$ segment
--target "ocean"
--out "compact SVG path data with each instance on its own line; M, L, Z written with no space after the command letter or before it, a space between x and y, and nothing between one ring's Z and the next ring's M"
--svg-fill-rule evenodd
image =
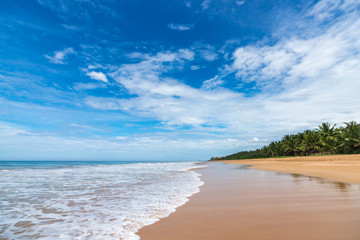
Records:
M68 161L0 161L0 239L123 239L134 240L140 238L135 234L141 227L151 224L175 211L176 208L187 202L188 198L199 191L199 187L203 184L198 173L188 170L194 168L205 167L191 162L163 162L159 163L149 162L122 162Z

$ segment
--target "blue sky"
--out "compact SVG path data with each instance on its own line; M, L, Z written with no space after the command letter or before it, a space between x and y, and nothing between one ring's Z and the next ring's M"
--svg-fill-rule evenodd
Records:
M201 0L197 1L185 0L122 1L110 0L29 0L9 1L3 0L0 4L0 160L203 160L236 152L260 147L287 134L313 128L325 121L341 125L343 121L360 120L360 2L356 0L329 0L307 1L281 0Z

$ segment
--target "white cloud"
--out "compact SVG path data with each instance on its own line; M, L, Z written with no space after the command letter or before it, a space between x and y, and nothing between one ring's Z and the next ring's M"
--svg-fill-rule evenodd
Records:
M95 63L88 65L87 69L88 68L90 70L102 68L106 68L102 65L97 63Z
M101 72L92 71L85 74L88 76L92 79L102 81L106 83L108 83L108 80L105 74Z
M29 131L19 127L20 126L13 126L5 124L2 122L0 122L0 136L5 137L17 136L30 135L36 135L36 134L29 132Z
M194 24L184 24L174 23L170 23L166 26L168 26L168 28L172 30L185 31L192 29L194 26Z
M272 82L274 77L282 76L287 73L290 67L297 61L302 57L301 53L297 55L295 51L301 51L296 45L292 45L294 40L290 40L285 43L280 43L274 46L268 47L270 46L257 47L259 46L248 46L239 48L235 51L234 56L234 60L233 67L237 72L237 76L241 78L243 81ZM291 45L297 48L296 49L288 48Z
M177 54L178 56L178 58L183 59L190 61L194 60L194 55L196 54L192 51L187 49L180 49Z
M200 52L202 56L205 60L211 62L209 61L213 61L217 59L218 55L218 54L213 51L209 50L200 50Z
M60 64L65 64L65 62L64 61L67 56L67 55L71 54L75 54L76 52L72 49L74 48L65 48L64 50L60 51L56 51L54 52L54 56L45 55L45 56L51 63Z
M237 6L242 6L245 2L246 1L236 1Z
M340 76L344 75L350 71L349 66L355 66L360 62L358 50L355 50L360 48L360 42L358 37L360 34L360 22L358 14L354 13L345 18L342 18L320 34L311 38L295 38L285 39L272 46L249 46L238 48L234 54L234 62L232 67L236 72L238 77L244 81L254 81L261 86L271 86L278 85L279 88L286 87L299 83L299 81L317 82L324 78L338 76L340 82L347 81Z
M194 52L195 51L197 55L201 56L204 60L209 61L209 62L212 61L216 60L218 58L218 54L217 54L215 49L212 45L208 44L205 44L201 42L196 42L192 48Z
M193 65L189 68L191 68L191 70L197 70L201 68L199 65Z
M318 2L308 11L307 15L309 16L313 16L316 20L321 21L331 20L336 14L346 14L355 10L360 6L360 2L357 0L345 0L341 1L337 0L322 0Z
M253 81L263 90L263 94L258 95L257 98L262 98L265 111L264 115L271 117L271 122L279 122L284 128L313 126L322 121L328 121L336 123L353 119L359 119L359 112L355 109L360 109L360 63L360 55L358 49L360 49L360 17L357 11L347 12L347 15L334 20L318 34L312 37L283 39L273 46L260 45L248 46L237 49L234 54L233 68L242 81ZM328 13L334 11L331 7L326 9ZM345 5L337 5L337 11ZM330 1L321 1L317 4L323 4ZM314 10L320 5L315 5Z
M202 87L206 89L213 89L217 87L222 85L224 82L217 74L216 76L210 79L203 82Z
M87 99L87 104L95 108L104 109L121 110L144 116L150 116L170 125L188 124L193 125L205 124L208 118L212 118L218 105L212 105L216 102L227 99L236 98L241 95L235 93L227 90L218 90L209 92L203 89L197 89L189 86L176 80L163 76L163 74L176 68L179 64L182 65L184 61L190 61L194 58L191 50L180 50L176 52L161 52L151 56L147 56L140 62L133 64L126 64L120 67L119 70L113 73L112 77L120 84L131 94L137 95L137 97L128 99L102 98L96 98L92 97Z
M184 2L186 6L186 7L190 8L192 4L193 3L189 0L184 0Z

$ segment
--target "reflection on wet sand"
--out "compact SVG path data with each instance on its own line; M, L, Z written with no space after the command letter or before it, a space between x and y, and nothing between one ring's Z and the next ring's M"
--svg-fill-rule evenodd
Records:
M350 188L351 188L359 184L353 184L342 182L332 181L324 179L324 178L309 176L301 174L287 173L281 172L277 172L278 175L288 175L292 176L294 181L296 184L300 184L306 182L311 182L322 185L330 185L335 189L341 190L342 192L346 192L350 190Z

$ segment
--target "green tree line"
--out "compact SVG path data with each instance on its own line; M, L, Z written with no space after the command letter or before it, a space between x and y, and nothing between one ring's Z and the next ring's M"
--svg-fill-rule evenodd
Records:
M302 156L328 154L360 154L360 125L353 121L349 122L344 122L345 126L343 127L336 128L336 126L326 122L321 124L314 130L309 130L299 133L290 135L286 135L279 141L274 141L263 147L252 151L244 151L218 158L210 158L214 160L250 159L255 158L280 157L285 156Z

